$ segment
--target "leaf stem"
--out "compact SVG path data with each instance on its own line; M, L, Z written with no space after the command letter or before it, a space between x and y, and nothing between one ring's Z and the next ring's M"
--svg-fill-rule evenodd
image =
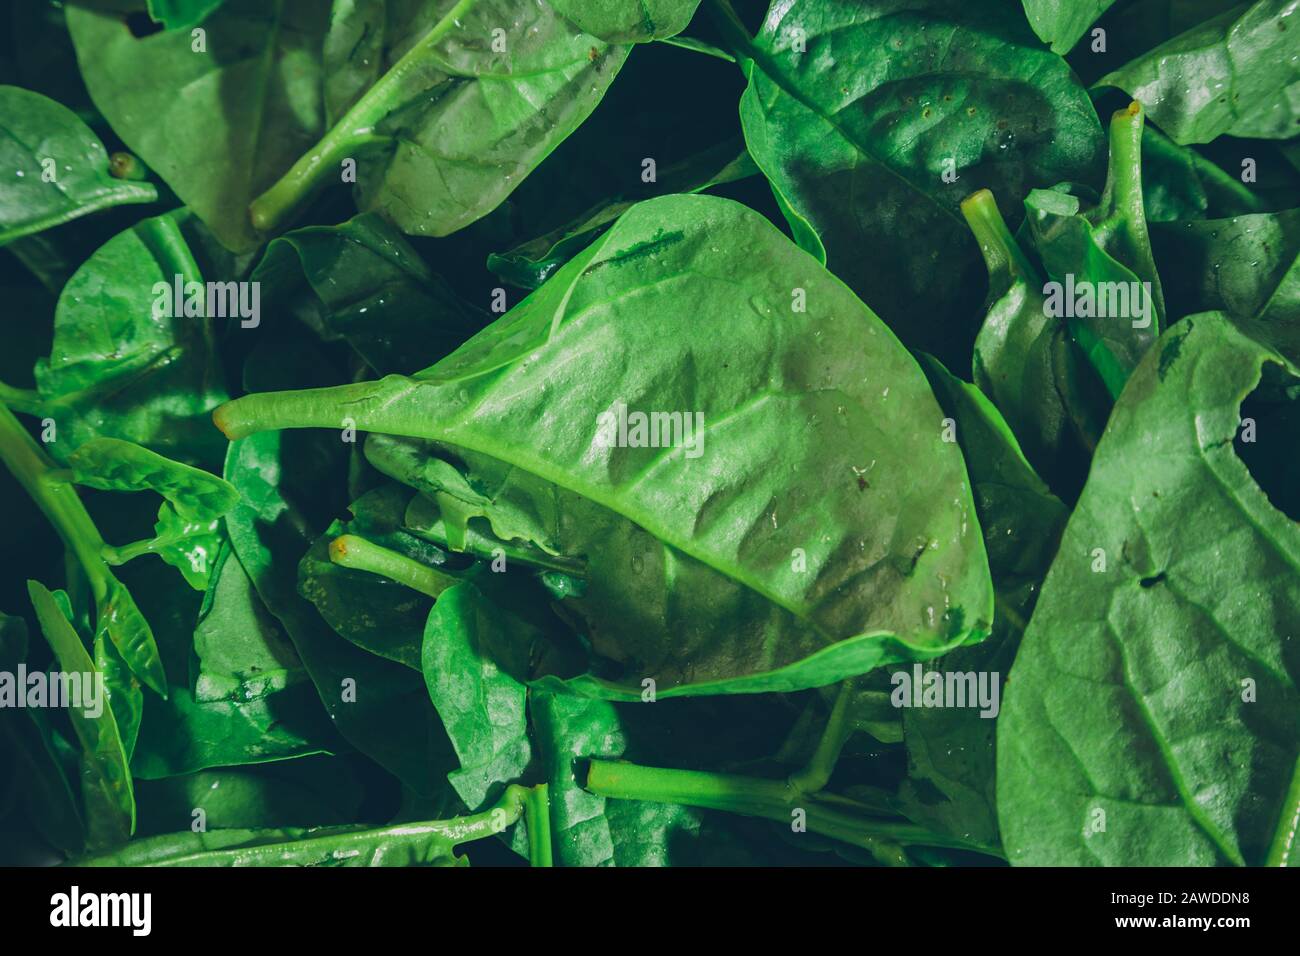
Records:
M1007 286L1020 278L1034 286L1036 291L1042 287L1037 271L1010 232L998 208L993 193L987 189L980 189L964 199L961 204L961 211L980 248L991 280L999 280Z
M727 774L641 766L619 761L593 760L589 767L585 789L604 797L678 804L722 810L790 824L796 811L803 810L809 830L867 850L885 865L910 865L902 846L915 845L949 848L1000 856L995 850L931 832L912 823L870 816L869 808L842 797L802 794L784 781Z
M553 866L549 808L548 784L541 784L528 789L524 810L525 823L529 844L529 864L534 867L549 867Z
M334 539L329 546L329 556L332 562L341 566L383 576L436 599L444 590L459 582L458 578L436 570L422 563L356 535L344 534Z
M41 400L38 392L34 390L16 388L0 381L0 401L9 407L22 413L37 416L41 415L43 410Z
M1300 760L1297 760L1288 789L1284 798L1274 836L1265 861L1266 866L1287 867L1292 853L1300 821Z
M804 794L812 794L824 789L829 781L844 744L853 731L853 726L849 718L854 686L853 680L846 680L841 683L830 715L816 749L806 766L790 776L788 782L797 791Z
M374 127L399 105L398 97L405 93L407 76L423 68L422 58L476 5L477 0L459 0L427 34L417 42L329 129L316 146L299 158L279 180L250 203L249 212L253 226L259 233L277 230L321 187L328 176L337 174L338 163L349 154L370 144L388 142L390 137L374 134Z

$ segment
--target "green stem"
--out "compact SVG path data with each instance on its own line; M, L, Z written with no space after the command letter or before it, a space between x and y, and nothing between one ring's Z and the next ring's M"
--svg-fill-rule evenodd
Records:
M451 10L358 100L310 151L302 156L276 183L253 201L248 209L254 228L261 232L277 230L321 187L328 176L338 174L338 164L343 158L369 144L388 141L389 137L374 134L375 126L401 104L399 98L405 95L408 75L427 68L422 60L457 24L476 4L478 0L460 0Z
M997 206L994 195L987 189L980 189L962 201L961 211L981 250L992 285L1009 285L1020 278L1038 289L1042 287L1036 270L1010 232Z
M0 381L0 401L9 407L25 414L38 416L42 414L42 403L38 392L34 390L16 388Z
M834 705L816 749L806 766L789 777L789 785L802 794L812 794L824 789L829 781L844 744L853 731L853 725L849 718L855 681L845 680L840 685Z
M73 553L84 570L97 604L107 596L113 579L101 555L104 542L73 486L56 478L61 470L51 461L5 404L0 404L0 458L50 522L69 551Z
M548 785L542 784L529 789L525 803L525 824L528 836L530 865L536 867L549 867L553 866L549 808Z
M329 546L329 555L332 562L341 566L383 576L436 599L445 590L460 581L455 577L438 571L422 563L356 535L346 534L333 539Z
M623 762L595 760L590 763L585 789L604 797L678 804L722 810L790 824L794 810L804 810L809 830L867 850L886 865L908 865L902 846L917 845L958 849L999 856L997 851L932 832L910 823L869 816L869 810L843 797L825 798L800 793L784 781L716 773L641 766Z

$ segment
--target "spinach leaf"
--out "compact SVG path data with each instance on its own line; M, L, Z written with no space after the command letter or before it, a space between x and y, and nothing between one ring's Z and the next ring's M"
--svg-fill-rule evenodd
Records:
M472 582L457 584L440 595L429 614L422 647L421 664L429 694L455 748L461 768L448 775L451 783L467 806L480 807L495 785L520 779L532 756L525 712L526 686L498 663L502 644L527 640L526 623L486 601Z
M327 27L329 8L316 0L229 0L204 21L202 44L186 30L169 30L136 38L121 13L74 6L68 8L68 24L86 85L95 103L112 128L214 233L227 248L242 253L260 244L246 208L252 198L272 184L321 134L321 43Z
M1293 393L1300 371L1271 350L1242 335L1219 313L1188 317L1167 331L1131 378L1115 410L1016 659L998 732L998 812L1008 857L1018 864L1200 865L1285 863L1295 835L1297 754L1300 747L1295 653L1285 638L1300 625L1296 570L1300 547L1300 527L1271 504L1233 450L1242 400L1261 382L1280 400ZM1282 429L1263 434L1283 455L1292 454L1294 437ZM1196 545L1179 533L1192 515L1198 530Z
M965 289L978 288L977 253L958 216L959 200L979 188L989 188L1011 211L1031 188L1064 181L1095 182L1104 160L1100 127L1085 92L1063 60L1042 48L1017 13L1009 17L1006 3L959 0L879 0L858 4L819 2L773 5L755 42L741 39L749 85L741 101L741 117L750 154L768 177L799 244L824 261L889 323L905 344L931 352L957 368L973 330Z
M922 356L922 364L945 411L955 419L958 439L970 469L976 509L987 547L995 591L994 623L992 635L978 647L960 648L926 665L928 672L987 673L1003 687L1069 513L1030 467L1008 425L979 390L951 375L935 360ZM970 708L909 708L902 711L903 738L909 756L909 773L899 793L899 808L914 822L977 843L998 847L995 789L995 719Z
M1070 330L1114 398L1165 322L1163 296L1148 237L1141 181L1141 151L1143 115L1137 102L1115 113L1110 122L1110 160L1105 190L1096 206L1083 211L1079 198L1064 190L1035 190L1026 198L1027 222L1035 249L1051 279L1063 285L1048 297L1058 315L1071 315Z
M1300 209L1273 214L1243 215L1229 219L1160 224L1153 229L1152 240L1158 264L1171 281L1170 309L1175 316L1205 311L1221 311L1254 336L1264 339L1294 360L1300 360Z
M147 0L147 7L150 17L168 30L183 30L199 25L225 2L225 0Z
M135 804L127 755L112 708L106 706L97 714L91 713L89 699L83 696L82 707L71 701L66 711L81 747L80 764L81 793L85 811L88 846L95 848L112 846L127 841L135 829ZM28 581L29 592L42 631L53 650L63 673L79 675L82 681L93 679L99 673L77 634L49 590L38 582Z
M448 563L444 551L403 530L402 524L410 492L389 484L373 490L351 505L352 521L334 521L304 555L299 567L298 591L314 604L323 619L339 634L362 649L420 671L421 649L432 596L409 587L404 576L394 579L391 568L375 569L378 573L356 568L352 560L340 555L336 543L344 536L363 547L383 549L396 560L404 559L443 579L435 586L440 589L454 583L456 578L440 573L439 566Z
M324 42L324 73L332 78L325 91L329 130L250 206L253 224L261 231L278 229L347 158L356 160L357 204L363 210L378 210L406 233L441 237L475 221L496 207L594 108L628 55L626 46L611 46L583 32L545 2L521 6L501 0L434 0L413 5L347 4L344 15L333 18Z
M1025 13L1035 32L1045 42L1058 54L1066 54L1116 0L1023 0Z
M1145 212L1149 223L1194 219L1221 218L1250 213L1269 211L1265 198L1192 148L1178 145L1152 126L1146 125L1142 134L1142 184Z
M1177 143L1205 143L1223 134L1274 139L1290 138L1300 130L1300 63L1295 55L1294 6L1289 0L1258 0L1252 3L1242 3L1178 35L1102 78L1097 85L1118 87L1143 104L1155 123Z
M457 846L501 832L523 815L527 795L524 787L510 787L495 806L478 814L441 821L405 822L382 829L354 825L309 829L229 829L206 832L183 832L138 840L114 852L75 861L76 866L353 866L458 866L469 862L453 853Z
M158 194L151 184L117 179L109 173L109 155L98 138L74 113L58 103L39 94L13 86L0 86L0 114L4 119L0 135L0 167L7 171L0 181L0 245L119 204L155 202Z
M554 0L553 5L556 11L585 32L611 43L641 42L674 36L687 26L700 0L639 0L635 4L624 0Z
M176 615L156 613L168 674L168 699L147 694L141 734L131 767L139 779L159 779L212 768L261 763L342 748L342 744L319 704L318 697L290 641L262 602L228 544L215 557L210 581L195 623L194 610Z
M57 430L45 446L51 455L62 459L91 438L126 439L183 462L215 465L221 457L220 442L214 442L206 415L227 395L214 361L210 329L202 316L175 314L174 284L202 281L182 230L185 214L169 214L144 220L108 241L73 275L57 301L52 352L35 369L38 396L37 411L52 420Z
M120 491L152 490L159 493L171 503L179 517L196 520L220 518L238 501L238 492L228 483L214 475L164 457L133 443L111 438L93 438L77 447L68 458L68 466L76 483L89 487Z
M582 503L577 533L590 540L592 518L603 512L602 531L631 563L614 568L589 567L589 579L607 584L592 616L603 623L598 639L615 654L633 622L636 642L623 650L628 682L654 679L664 692L734 692L819 686L891 661L930 657L987 634L991 588L959 452L941 439L942 420L919 370L879 320L826 272L753 213L730 200L678 195L639 204L598 242L562 268L544 287L442 362L417 375L323 390L250 395L220 408L215 421L233 439L276 427L337 427L346 413L363 430L436 439L522 472L535 495L553 487ZM656 448L599 431L620 402L635 409L678 410L697 420L694 456L681 433ZM847 352L836 344L843 333L872 346ZM256 435L236 447L262 447L275 436ZM817 495L803 484L817 475Z
M273 306L284 302L295 306L295 314L327 340L343 337L376 373L414 373L447 353L487 322L484 316L460 299L442 277L433 273L399 232L375 214L363 214L337 226L313 226L299 229L273 241L251 278L264 284L264 294Z

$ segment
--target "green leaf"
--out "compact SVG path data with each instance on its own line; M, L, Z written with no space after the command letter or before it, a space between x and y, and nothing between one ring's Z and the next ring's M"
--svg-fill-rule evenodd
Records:
M195 824L195 810L203 810L202 821L209 830L236 828L267 828L341 825L360 818L364 793L356 776L341 758L305 757L255 767L214 769L158 780L136 780L136 793L139 810L139 836L146 836L189 829Z
M1300 698L1296 686L1296 661L1286 638L1300 627L1300 525L1275 509L1234 451L1243 399L1258 386L1293 408L1300 372L1273 351L1238 332L1222 315L1207 313L1183 320L1168 330L1132 376L1115 410L1015 661L998 730L998 811L1008 857L1015 864L1193 865L1282 863L1295 837ZM1293 456L1294 432L1264 429L1263 440Z
M1025 13L1036 34L1057 53L1063 55L1071 50L1077 42L1116 0L1023 0Z
M335 634L311 603L297 593L297 566L315 536L298 505L286 497L295 485L285 474L308 464L302 454L290 454L281 434L269 433L231 444L225 476L242 492L242 501L225 520L236 555L268 609L282 622L337 731L349 742L421 794L434 792L452 756L419 674L402 665L373 656ZM393 727L403 727L401 735L393 735Z
M132 673L104 628L100 627L94 635L93 644L94 663L97 670L104 675L104 687L127 761L131 760L137 743L143 711L143 693L140 679Z
M204 591L207 587L213 561L219 550L222 540L220 519L194 520L181 517L171 503L165 502L160 508L154 538L140 544L142 552L155 553L165 562L181 571L183 577L195 590ZM127 549L117 549L120 555Z
M459 298L443 278L433 273L399 232L375 214L363 214L337 226L308 226L273 241L251 278L264 284L264 293L273 305L286 301L296 306L295 312L327 340L342 337L378 374L415 372L445 355L485 324L486 318Z
M479 814L442 821L402 823L380 829L354 825L311 829L291 828L263 830L233 829L170 834L138 840L114 852L75 861L76 866L194 866L217 867L242 866L457 866L469 862L453 852L458 845L499 833L522 816L526 792L525 787L510 787L496 806Z
M325 105L331 128L272 187L257 197L250 207L253 224L263 232L280 228L325 181L334 177L345 159L355 159L358 208L378 211L408 234L440 236L456 231L490 212L592 112L627 56L627 47L609 45L577 28L545 2L521 6L508 0L460 0L390 9L382 3L349 3L333 18L324 41Z
M1217 218L1268 211L1268 204L1262 195L1190 147L1178 145L1152 126L1146 125L1142 135L1142 185L1146 217L1149 223L1194 219Z
M363 430L434 439L497 462L488 479L515 468L535 496L548 491L562 531L585 547L604 547L615 563L588 561L587 630L594 645L624 665L624 686L603 691L639 695L643 678L655 678L660 695L817 687L888 662L930 657L987 634L992 592L959 452L942 438L942 417L916 364L869 309L758 215L734 202L705 196L673 196L642 203L539 290L442 362L412 378L397 376L335 389L246 396L220 409L215 420L233 438L270 428L336 426L345 410ZM665 439L663 448L618 441L609 428L619 402L640 410L675 411L697 431ZM845 350L844 336L871 345Z
M192 610L175 621L158 614L168 673L168 700L149 694L145 700L145 718L132 766L136 778L153 779L191 773L206 768L260 763L339 749L342 745L320 706L317 695L291 643L260 600L243 568L227 546L214 558L211 578L196 627ZM174 587L166 595L174 601Z
M5 117L0 132L0 166L6 173L0 180L0 247L13 240L119 204L155 202L158 196L151 184L118 180L109 174L108 154L98 138L71 110L39 94L13 86L0 86L0 116Z
M149 16L155 21L162 24L165 30L186 30L200 24L223 4L224 0L147 0Z
M66 460L76 483L103 490L124 491L152 490L163 496L181 518L199 521L216 519L228 512L238 500L238 492L220 477L162 456L131 442L113 438L93 438L77 447Z
M212 433L208 413L227 395L215 366L208 325L202 318L161 315L156 319L160 297L172 302L171 289L177 275L187 282L201 280L182 231L185 215L169 214L141 221L104 244L77 270L60 295L55 315L53 346L49 358L38 362L35 373L42 408L58 429L45 448L60 459L91 439L104 437L129 440L181 461L214 463L220 456L220 443ZM154 289L159 282L168 287L162 294Z
M961 199L980 188L989 188L1019 220L1018 203L1031 188L1065 181L1095 182L1103 164L1103 147L1096 113L1066 62L1042 48L1017 12L1001 0L922 0L843 4L821 1L773 5L749 53L748 86L741 102L741 117L750 154L768 177L800 244L823 259L910 347L923 348L957 367L972 333L969 289L979 287L977 253L957 213Z
M102 711L96 715L89 713L89 701L83 697L83 707L69 706L66 713L81 745L80 766L81 793L85 811L88 847L108 847L127 841L135 829L135 806L128 758L112 709L101 699ZM54 595L38 582L28 581L28 590L43 633L55 654L62 673L80 675L83 681L99 673L77 634L56 603Z
M441 594L429 613L420 660L429 695L456 750L461 767L449 775L449 780L468 807L479 807L496 786L520 779L532 755L525 713L526 687L499 664L492 648L513 641L527 641L525 622L490 603L472 583L461 583Z
M611 43L642 42L674 36L685 28L699 4L699 0L552 0L552 5L557 12L583 31Z
M1152 240L1159 268L1169 279L1171 313L1178 316L1204 311L1221 311L1255 337L1264 339L1295 361L1300 361L1300 209L1273 214L1243 215L1229 219L1160 224L1153 228Z
M243 253L261 244L245 208L251 199L274 182L321 134L321 44L328 24L329 6L316 0L228 0L203 23L203 49L197 50L189 30L169 30L142 37L134 36L121 13L74 6L67 9L68 24L86 85L95 103L118 136L205 222L228 249Z
M61 852L74 855L84 850L85 836L77 797L59 760L49 725L31 710L20 711L7 705L0 712L0 740L12 758L11 765L21 777L22 785L19 795L28 818L43 839ZM19 663L27 660L28 640L26 622L21 618L0 613L0 669L15 675ZM22 693L26 690L10 683L14 693Z
M1163 43L1101 79L1097 86L1118 86L1144 105L1155 123L1177 143L1206 143L1221 135L1285 139L1300 133L1300 62L1294 54L1295 9L1290 0L1259 0L1253 3L1243 3L1212 18Z

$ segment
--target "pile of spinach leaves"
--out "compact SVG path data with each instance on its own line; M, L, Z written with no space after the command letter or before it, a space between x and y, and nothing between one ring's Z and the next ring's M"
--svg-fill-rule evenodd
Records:
M9 318L0 369L0 497L10 556L0 583L0 839L4 861L121 865L1289 865L1300 820L1300 26L1296 1L991 0L581 0L14 0L0 50L0 288ZM48 706L18 676L55 672L103 683L103 707ZM965 674L1000 691L990 702L930 696ZM1124 288L1129 311L1106 315L1091 290Z

